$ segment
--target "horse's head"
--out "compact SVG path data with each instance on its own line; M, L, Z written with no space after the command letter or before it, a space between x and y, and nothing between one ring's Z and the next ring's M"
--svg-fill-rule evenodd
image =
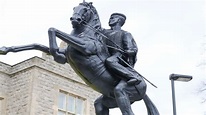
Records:
M81 3L77 6L73 8L73 15L70 19L74 29L75 28L76 28L84 26L82 25L90 24L90 26L94 26L98 24L99 26L101 25L99 19L97 12L95 8L92 4L90 1L90 3L84 2L82 3Z

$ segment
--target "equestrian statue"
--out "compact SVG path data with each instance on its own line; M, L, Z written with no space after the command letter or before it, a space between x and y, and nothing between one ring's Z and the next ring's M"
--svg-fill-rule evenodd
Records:
M134 115L131 106L135 101L139 101L143 99L146 106L148 115L160 115L157 109L146 93L146 88L147 86L145 81L149 81L141 75L133 68L135 61L135 56L137 51L134 41L131 41L132 39L129 42L133 43L133 49L125 48L116 43L114 39L123 39L119 38L122 34L131 35L124 31L117 31L113 25L112 21L121 16L124 20L125 16L117 13L112 15L109 22L112 29L108 30L102 28L98 14L95 7L93 6L91 2L86 2L84 1L74 8L72 17L70 18L73 29L70 34L65 33L55 28L49 28L48 33L49 43L49 47L39 44L31 44L22 46L2 47L0 49L0 54L5 55L9 52L17 52L27 50L39 50L48 54L52 55L54 59L57 63L63 64L67 63L71 65L72 68L85 83L93 89L98 92L102 94L101 96L96 99L94 103L95 111L96 115L109 115L109 109L119 107L121 111L122 115ZM69 45L65 48L59 48L57 44L56 38L60 39ZM119 24L122 26L124 22ZM110 37L114 37L111 40ZM131 38L125 39L127 40Z

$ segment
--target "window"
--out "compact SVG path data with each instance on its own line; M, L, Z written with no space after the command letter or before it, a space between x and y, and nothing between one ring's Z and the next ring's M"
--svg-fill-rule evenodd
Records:
M82 98L78 96L73 95L68 93L62 92L60 92L58 98L58 115L84 115L85 111L85 99Z

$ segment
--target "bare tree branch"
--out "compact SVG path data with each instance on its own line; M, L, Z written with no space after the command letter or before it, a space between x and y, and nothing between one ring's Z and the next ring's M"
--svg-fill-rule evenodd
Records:
M206 103L206 95L205 97L206 93L206 82L204 81L202 81L201 84L200 88L196 91L198 92L196 93L201 94L202 98L201 103Z

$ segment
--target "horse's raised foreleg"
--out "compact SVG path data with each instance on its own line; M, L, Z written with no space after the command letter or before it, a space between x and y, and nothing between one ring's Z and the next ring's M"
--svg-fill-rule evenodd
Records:
M56 35L57 37L55 29L51 28L48 30L49 40L50 52L52 56L53 56L55 61L62 64L66 63L67 60L65 55L65 51L61 52L59 49L58 44L57 46Z
M51 53L54 55L59 55L58 52L58 48L55 37L56 37L56 36L62 40L67 43L74 48L79 51L86 55L88 54L95 53L96 51L94 42L91 40L85 39L84 37L78 38L80 37L76 37L66 33L60 31L54 28L50 28L49 31L50 48Z
M37 50L39 50L48 54L50 53L49 50L50 49L46 46L39 44L31 44L29 45L16 46L6 47L5 46L0 48L0 53L1 55L5 55L9 52L18 52L28 50L34 50L32 49Z

